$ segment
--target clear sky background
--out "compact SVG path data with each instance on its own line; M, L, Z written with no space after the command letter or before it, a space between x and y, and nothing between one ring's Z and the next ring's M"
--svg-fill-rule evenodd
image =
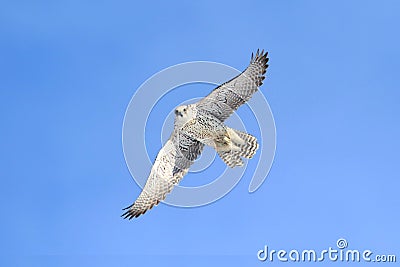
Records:
M5 266L140 266L165 265L190 266L218 265L249 266L280 264L258 261L255 253L266 245L273 249L324 249L335 246L338 238L345 237L352 249L369 249L377 253L400 255L399 213L400 89L399 73L400 67L400 4L396 1L336 1L205 1L194 3L167 1L158 3L123 1L2 1L0 11L0 168L1 248L0 265ZM274 164L265 183L253 195L246 192L252 175L247 174L227 196L209 206L187 209L160 205L137 220L127 221L120 218L122 208L134 201L140 190L131 177L124 160L121 142L122 124L125 110L136 89L153 74L171 65L194 60L216 61L241 69L246 68L251 52L262 47L270 52L270 67L263 91L274 114L277 130L277 148ZM317 266L340 266L345 263L323 262ZM155 141L152 154L159 150L160 143Z

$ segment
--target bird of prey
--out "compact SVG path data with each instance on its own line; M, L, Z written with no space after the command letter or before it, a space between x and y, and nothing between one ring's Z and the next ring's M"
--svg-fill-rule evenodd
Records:
M224 162L230 167L243 166L243 158L252 158L255 154L258 147L257 139L251 135L231 128L225 125L224 121L243 104L248 101L263 83L268 65L268 52L257 50L256 55L252 54L249 66L239 75L214 89L211 93L196 103L177 107L175 111L174 128L171 136L159 152L154 163L144 188L135 202L123 210L127 211L121 216L130 219L140 216L164 199L186 174L193 163L201 153L205 145L213 147Z

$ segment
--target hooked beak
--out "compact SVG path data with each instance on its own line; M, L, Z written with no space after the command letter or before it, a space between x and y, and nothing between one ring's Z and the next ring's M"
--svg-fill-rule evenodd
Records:
M182 113L177 110L175 110L175 115L178 116L178 115L182 117L183 117Z

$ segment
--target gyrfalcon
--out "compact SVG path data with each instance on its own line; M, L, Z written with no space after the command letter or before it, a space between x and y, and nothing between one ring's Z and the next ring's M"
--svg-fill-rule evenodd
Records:
M253 93L262 85L268 65L268 52L257 50L256 55L252 54L249 66L238 76L214 89L211 93L196 103L177 107L175 111L174 129L169 139L161 149L158 154L144 188L135 202L123 210L128 210L121 216L130 219L140 216L163 200L187 173L190 167L201 153L205 145L213 147L221 158L229 167L242 166L243 162L242 158L252 158L255 154L258 147L257 139L251 135L228 127L223 123L231 114L252 97Z

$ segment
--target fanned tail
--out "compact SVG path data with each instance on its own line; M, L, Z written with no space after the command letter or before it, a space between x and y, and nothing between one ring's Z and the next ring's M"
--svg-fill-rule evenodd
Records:
M259 146L256 137L253 136L247 133L242 132L238 130L230 129L232 128L227 128L228 134L230 138L231 142L231 146L230 150L221 150L217 151L222 160L231 168L238 166L243 166L243 162L242 157L251 159L255 154Z

